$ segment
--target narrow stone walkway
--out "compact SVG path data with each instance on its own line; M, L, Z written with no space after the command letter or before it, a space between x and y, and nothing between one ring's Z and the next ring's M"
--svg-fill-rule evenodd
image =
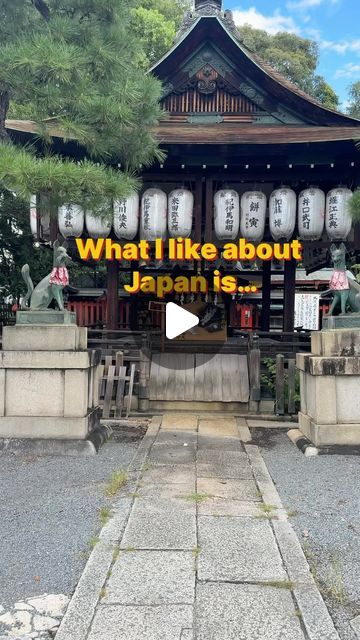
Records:
M235 417L203 419L193 415L168 415L154 418L131 469L130 487L118 501L113 518L105 528L88 564L55 640L338 640L338 635L310 572L305 558L257 447L246 443L251 437L245 421Z

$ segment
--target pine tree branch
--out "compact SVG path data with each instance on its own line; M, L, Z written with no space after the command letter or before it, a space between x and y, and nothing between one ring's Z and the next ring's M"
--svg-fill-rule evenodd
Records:
M47 23L50 19L50 12L49 8L44 0L31 0L34 6L44 19Z

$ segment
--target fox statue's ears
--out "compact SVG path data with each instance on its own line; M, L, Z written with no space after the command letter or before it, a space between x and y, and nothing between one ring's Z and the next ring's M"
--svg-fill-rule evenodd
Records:
M338 248L333 242L330 247L330 251L331 253L336 250L340 250L344 253L346 253L346 246L343 241Z

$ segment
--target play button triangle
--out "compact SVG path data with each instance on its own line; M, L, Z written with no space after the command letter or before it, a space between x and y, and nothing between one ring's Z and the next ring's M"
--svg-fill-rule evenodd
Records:
M193 314L174 303L171 302L166 304L166 337L169 339L173 339L199 324L199 318Z

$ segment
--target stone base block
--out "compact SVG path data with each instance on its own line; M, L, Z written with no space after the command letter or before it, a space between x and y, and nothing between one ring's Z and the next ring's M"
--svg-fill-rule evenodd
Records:
M86 350L87 346L87 328L74 325L48 325L44 326L28 325L16 325L3 327L2 344L3 351L75 351Z
M341 328L343 329L324 330L311 333L311 352L313 356L322 356L331 357L335 356L346 357L353 357L360 356L360 328Z
M98 407L89 411L85 417L68 417L58 416L54 417L32 416L6 416L0 417L0 438L12 438L23 439L27 438L44 439L86 439L91 432L100 425L100 409Z
M325 424L318 423L311 419L309 416L299 412L299 427L301 431L315 446L320 447L332 446L336 445L343 446L356 446L360 445L360 423L349 423Z
M26 309L28 310L20 310L16 312L16 324L19 325L72 325L76 325L76 313L65 309L64 311L52 309L36 310Z
M332 316L324 316L322 322L322 328L325 329L357 328L360 329L360 313L355 312L353 313L348 313L344 315Z

